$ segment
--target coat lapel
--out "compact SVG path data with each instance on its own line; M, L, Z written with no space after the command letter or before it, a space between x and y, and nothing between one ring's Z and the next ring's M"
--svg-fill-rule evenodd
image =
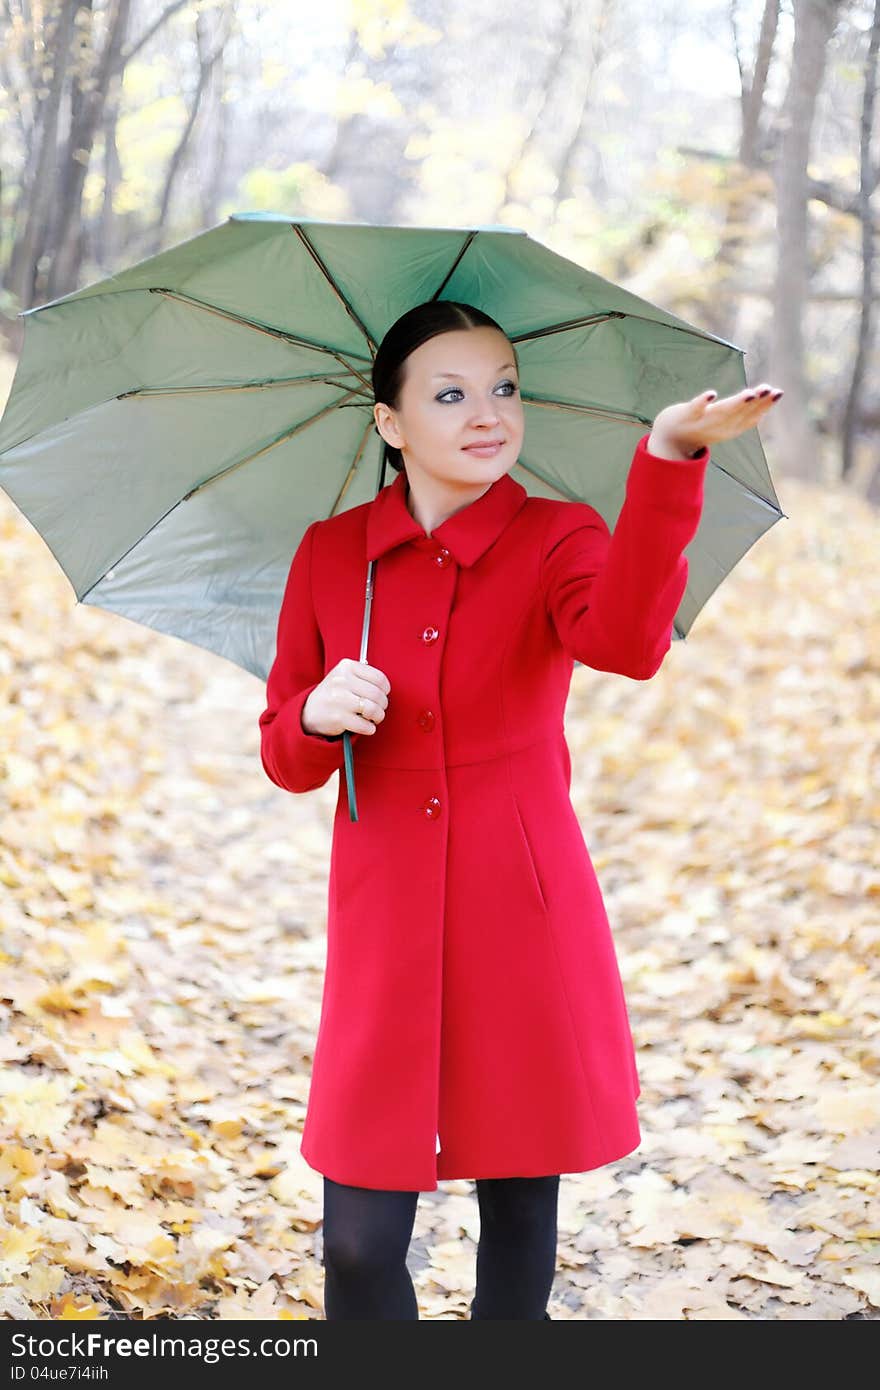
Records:
M448 549L459 566L472 566L498 538L529 497L526 489L505 473L491 485L483 495L451 516L433 531L431 539ZM409 511L406 504L408 484L405 472L400 471L394 481L380 490L370 507L367 520L367 560L374 560L400 544L426 538L426 532Z

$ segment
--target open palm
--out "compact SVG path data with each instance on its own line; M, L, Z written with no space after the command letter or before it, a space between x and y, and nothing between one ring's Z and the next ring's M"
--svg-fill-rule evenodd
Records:
M749 387L732 396L715 399L715 391L706 391L688 401L674 403L660 411L653 422L652 435L684 453L690 453L723 440L734 438L758 424L771 407L781 398L783 391L765 382L754 388Z

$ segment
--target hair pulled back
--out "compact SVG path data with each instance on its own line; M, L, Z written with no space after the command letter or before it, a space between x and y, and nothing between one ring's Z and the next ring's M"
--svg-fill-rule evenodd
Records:
M468 303L448 300L430 300L415 306L398 318L385 334L377 350L372 369L372 384L375 404L380 402L399 410L400 396L404 381L406 358L424 342L441 333L479 327L492 327L507 336L499 324L482 310ZM405 470L402 452L382 439L386 462L397 472ZM518 358L514 347L513 356L518 366ZM374 424L374 428L379 435L378 427Z

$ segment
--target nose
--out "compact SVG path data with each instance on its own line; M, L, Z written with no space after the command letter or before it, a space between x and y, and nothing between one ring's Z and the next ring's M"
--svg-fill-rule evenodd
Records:
M500 418L497 406L494 400L490 403L487 403L482 411L478 407L472 419L474 424L483 424L491 426L498 423Z

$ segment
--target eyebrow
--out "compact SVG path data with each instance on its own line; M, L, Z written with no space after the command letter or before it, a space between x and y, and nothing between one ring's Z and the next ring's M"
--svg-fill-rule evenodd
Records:
M460 374L451 372L434 374L431 379L446 378L452 378L463 379ZM513 362L506 362L500 366L497 370L500 371L506 368L515 368L516 364Z

